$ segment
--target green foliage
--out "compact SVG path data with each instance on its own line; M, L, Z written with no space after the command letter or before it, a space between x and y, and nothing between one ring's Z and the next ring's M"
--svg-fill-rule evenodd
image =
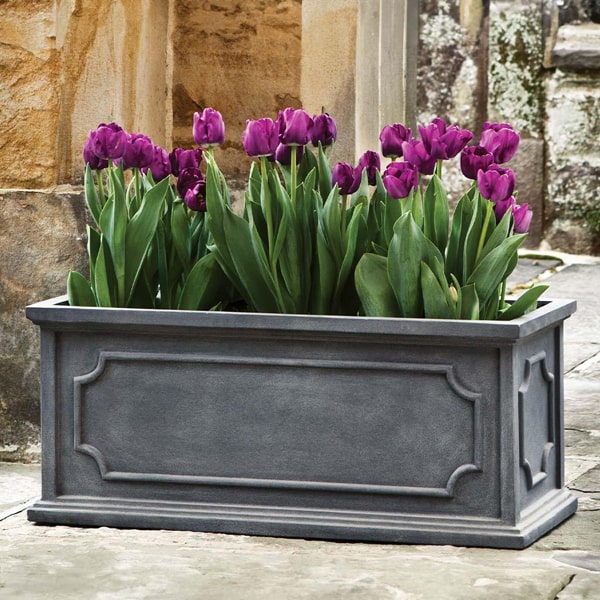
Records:
M450 222L446 195L438 175L433 175L423 197L423 208L417 203L420 196L416 194L407 200L400 216L393 225L393 233L383 256L378 256L383 246L375 248L379 252L364 254L356 269L356 286L365 314L371 316L393 316L447 319L510 319L518 317L535 308L538 298L547 286L537 286L529 290L513 304L507 304L504 297L507 279L517 263L517 251L526 235L511 232L511 218L509 210L498 224L494 218L491 202L481 198L475 186L461 198ZM383 209L384 220L390 209Z
M79 273L70 272L67 284L69 304L83 306L204 309L212 308L228 293L226 280L214 257L208 254L210 235L203 214L190 211L177 197L167 177L156 184L150 174L144 175L135 169L128 186L122 167L109 166L103 178L98 172L96 179L88 165L85 175L85 194L87 206L97 227L88 227L88 251L90 274L89 280Z

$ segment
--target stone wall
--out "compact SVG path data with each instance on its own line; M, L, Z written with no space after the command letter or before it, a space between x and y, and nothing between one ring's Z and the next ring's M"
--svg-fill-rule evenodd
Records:
M281 107L305 105L312 113L325 109L338 119L342 138L336 149L336 159L355 160L365 120L356 108L364 104L370 51L367 18L387 19L398 8L415 10L413 0L398 0L376 4L377 0L128 0L4 0L0 2L0 128L0 354L0 446L16 447L18 457L35 436L38 419L37 380L37 331L24 317L25 304L63 293L69 269L85 270L84 230L87 219L81 195L81 148L88 131L100 122L117 121L128 130L149 134L160 145L190 147L193 112L210 105L220 109L226 119L227 141L218 152L219 163L235 185L242 186L249 162L239 141L247 118L276 115ZM560 8L555 0L421 0L419 29L418 76L409 91L416 94L416 117L423 122L437 115L478 131L485 120L511 121L522 132L523 143L513 165L518 175L521 202L529 201L536 214L528 244L535 247L541 240L556 250L600 253L600 121L600 17L597 0L570 0ZM379 24L378 99L371 108L382 113L381 99L398 87L386 84L385 68L397 66L389 41L399 21ZM456 164L450 172L453 189L465 188Z

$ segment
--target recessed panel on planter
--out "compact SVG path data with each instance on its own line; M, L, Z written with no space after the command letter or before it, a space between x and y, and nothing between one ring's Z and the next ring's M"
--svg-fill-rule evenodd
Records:
M104 479L335 490L390 494L409 494L451 497L457 480L465 473L480 470L481 432L478 401L481 395L459 384L450 365L376 363L348 361L234 358L199 355L162 355L158 353L101 352L94 371L74 378L76 450L94 456Z

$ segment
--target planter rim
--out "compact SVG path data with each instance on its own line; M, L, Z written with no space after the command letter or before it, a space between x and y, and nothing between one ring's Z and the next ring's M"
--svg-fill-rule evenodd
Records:
M569 317L576 309L576 301L569 299L547 299L540 301L537 309L519 318L508 321L476 321L437 319L315 315L168 310L159 309L86 307L68 305L66 296L60 296L26 306L26 315L32 322L49 328L96 329L105 326L143 330L149 327L161 327L193 330L197 329L230 330L254 330L310 332L326 334L370 334L378 336L400 335L421 337L425 336L475 338L493 338L506 341L516 340L530 335Z

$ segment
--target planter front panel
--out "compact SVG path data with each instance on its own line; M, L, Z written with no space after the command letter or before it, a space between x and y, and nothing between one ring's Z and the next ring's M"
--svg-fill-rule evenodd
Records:
M471 335L419 335L409 320L410 335L381 334L378 330L402 320L372 320L363 334L337 324L364 326L364 319L340 321L309 331L297 317L271 328L267 318L262 327L204 327L196 314L194 326L154 326L142 311L130 311L137 320L135 327L96 320L42 327L43 477L43 498L29 512L30 519L45 522L185 529L326 538L522 547L575 511L575 501L562 488L562 409L561 318L520 339L492 326L493 337L474 342ZM245 315L231 316L243 324Z

